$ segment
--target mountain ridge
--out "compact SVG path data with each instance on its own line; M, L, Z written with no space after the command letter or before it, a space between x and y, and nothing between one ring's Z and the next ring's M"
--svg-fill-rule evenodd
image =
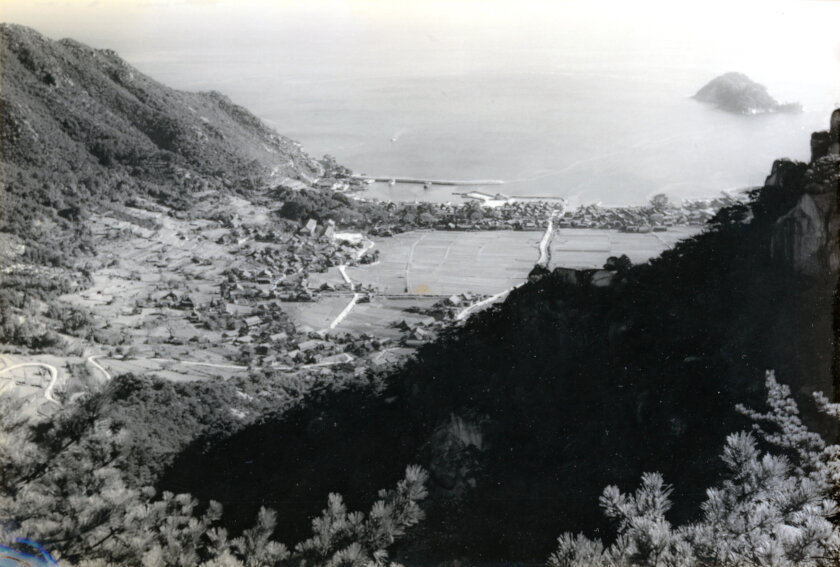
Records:
M319 174L322 166L302 151L299 144L276 133L253 114L216 91L194 93L175 90L165 86L132 67L111 50L98 50L71 39L53 41L27 27L6 23L0 24L0 140L2 144L3 208L0 228L47 250L58 241L65 248L81 239L62 223L58 213L66 209L117 205L136 198L183 211L201 191L259 191L269 179ZM62 236L50 239L50 231Z

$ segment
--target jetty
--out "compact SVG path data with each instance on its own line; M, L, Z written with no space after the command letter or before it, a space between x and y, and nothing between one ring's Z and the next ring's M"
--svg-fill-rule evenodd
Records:
M502 185L506 182L502 180L442 180L402 177L386 177L364 176L356 176L355 178L365 182L401 183L406 184L438 185L445 186L470 186L493 185Z

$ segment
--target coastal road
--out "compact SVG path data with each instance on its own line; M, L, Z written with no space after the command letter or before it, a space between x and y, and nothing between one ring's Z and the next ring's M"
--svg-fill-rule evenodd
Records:
M47 369L51 377L50 382L44 392L44 396L49 402L60 403L52 395L58 379L58 372L57 368L49 364L38 362L28 362L26 363L20 363L0 369L0 375L19 368L32 367L38 367Z

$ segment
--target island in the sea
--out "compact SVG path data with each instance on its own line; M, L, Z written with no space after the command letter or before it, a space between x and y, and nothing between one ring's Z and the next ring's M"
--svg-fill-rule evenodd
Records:
M728 72L715 78L702 87L693 97L699 101L714 104L721 110L739 114L760 114L784 112L793 113L801 112L803 107L798 103L780 103L769 94L765 86L754 81L742 73Z

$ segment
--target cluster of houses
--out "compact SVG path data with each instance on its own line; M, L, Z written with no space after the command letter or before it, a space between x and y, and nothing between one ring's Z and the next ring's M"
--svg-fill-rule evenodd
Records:
M302 179L282 178L274 187L295 191L299 191L314 188L334 191L342 193L350 193L362 191L366 188L366 184L362 178L353 175L349 169L340 166L336 166L331 168L327 168L321 178L311 178L301 174Z
M264 268L254 271L240 269L234 267L223 272L226 279L219 283L220 295L224 300L237 304L248 304L266 300L277 300L290 302L303 302L314 301L317 297L317 293L310 289L308 283L308 272L302 269L293 273L277 277L270 268Z
M400 344L406 347L413 348L417 348L428 342L431 342L436 337L438 332L445 326L444 322L430 316L425 317L411 322L404 320L394 323L394 327L402 332L402 336L400 340Z
M392 342L386 338L376 338L366 334L356 335L347 334L335 335L319 331L299 332L275 329L272 325L272 319L257 313L244 319L245 328L234 337L226 337L238 346L240 362L249 366L255 366L279 368L297 368L302 365L320 367L339 365L348 365L358 368L366 368L369 364L370 356L389 346Z
M473 304L487 298L488 295L465 292L447 297L440 300L428 307L413 306L408 309L409 312L425 315L432 318L437 321L451 321L455 319L458 313Z
M573 211L568 211L557 221L557 228L589 228L616 229L627 232L652 232L665 231L670 227L684 225L702 225L712 218L720 209L738 202L738 198L724 193L719 198L695 200L687 200L678 205L670 205L662 207L647 206L627 207L604 207L597 205L580 206Z
M558 210L562 209L562 202L525 200L507 202L497 207L483 207L476 202L462 203L383 203L391 220L371 227L367 230L374 236L387 236L419 228L441 230L457 230L461 231L478 230L544 230L550 217Z

